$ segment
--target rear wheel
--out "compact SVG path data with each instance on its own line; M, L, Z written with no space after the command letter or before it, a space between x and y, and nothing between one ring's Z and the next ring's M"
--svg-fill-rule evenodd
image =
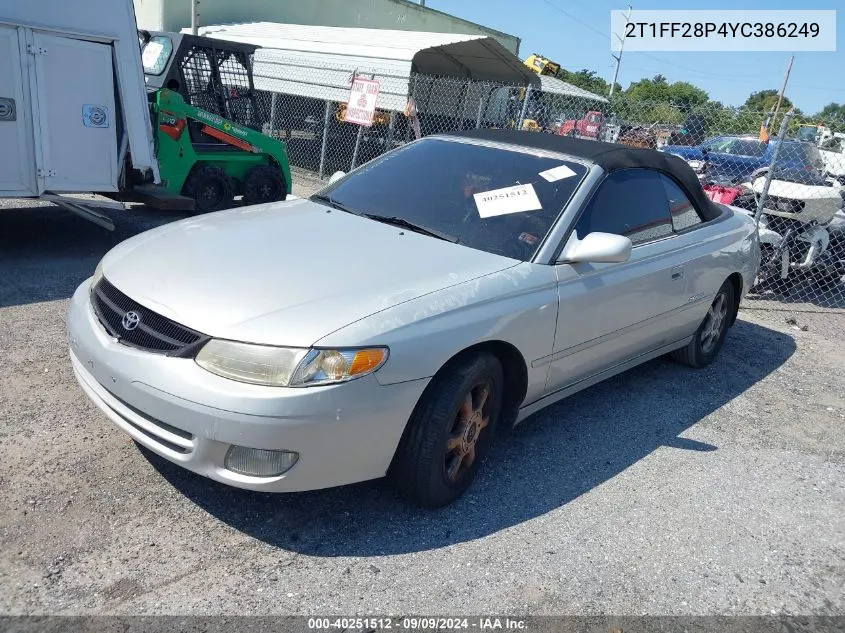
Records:
M194 199L196 203L196 212L205 213L231 208L234 196L234 183L225 171L212 165L202 165L197 167L192 171L183 188L183 195Z
M244 189L243 204L250 205L273 202L285 199L287 192L285 182L279 169L268 165L262 165L253 168L248 172L244 180Z
M730 316L733 312L735 299L733 283L726 281L718 291L704 319L692 340L687 346L671 353L672 358L691 367L700 368L706 367L714 361L725 339L730 320Z
M390 469L389 477L402 493L427 507L438 507L451 503L463 494L473 481L479 466L489 447L500 415L504 380L501 363L490 353L481 353L457 363L434 378L412 414Z

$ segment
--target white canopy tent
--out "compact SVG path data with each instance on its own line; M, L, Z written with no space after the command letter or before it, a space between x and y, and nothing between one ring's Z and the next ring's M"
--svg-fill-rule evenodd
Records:
M257 22L203 27L199 34L216 38L253 44L261 47L255 54L255 85L257 89L341 103L347 99L352 72L381 82L379 109L402 111L406 105L414 73L467 80L524 85L537 82L537 76L494 38L477 35L313 26Z

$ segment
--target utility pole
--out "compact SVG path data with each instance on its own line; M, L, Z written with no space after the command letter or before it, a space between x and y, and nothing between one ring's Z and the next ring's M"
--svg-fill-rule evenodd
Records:
M627 35L627 28L625 28L622 38L617 34L612 34L620 40L620 49L618 55L611 55L616 61L615 69L609 92L608 98L612 97L616 85L624 47L625 39ZM630 20L632 10L632 6L629 2L626 18L626 27Z
M191 26L193 35L198 35L199 19L199 8L200 0L191 0Z
M794 59L794 54L790 59L785 75L784 80L778 99L773 118L771 123L774 128L776 119L776 118L782 102L787 84L790 74Z

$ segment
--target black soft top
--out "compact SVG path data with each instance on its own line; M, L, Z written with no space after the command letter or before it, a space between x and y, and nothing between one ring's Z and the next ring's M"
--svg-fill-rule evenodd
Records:
M486 129L450 132L446 135L478 139L511 144L557 152L586 160L599 166L608 173L622 169L637 168L648 168L663 172L675 179L682 187L707 221L720 217L724 211L707 197L702 188L697 175L683 159L674 155L649 149L633 148L624 145L543 133L516 130Z

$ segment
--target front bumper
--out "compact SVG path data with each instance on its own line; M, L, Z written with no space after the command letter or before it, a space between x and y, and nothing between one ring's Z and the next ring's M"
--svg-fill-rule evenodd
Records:
M106 333L90 307L88 279L75 291L67 316L71 360L76 378L88 396L116 425L142 445L166 459L196 473L236 487L272 492L313 490L381 477L385 475L409 416L427 383L427 379L383 386L371 375L343 384L322 387L292 388L265 387L234 382L204 371L191 359L173 358L138 350L119 343ZM232 472L224 467L224 457L231 445L299 452L299 459L292 469L277 477L254 477Z

